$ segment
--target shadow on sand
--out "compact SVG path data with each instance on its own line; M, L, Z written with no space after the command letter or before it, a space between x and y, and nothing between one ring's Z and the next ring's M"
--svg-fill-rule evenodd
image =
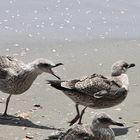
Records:
M134 126L130 126L130 127L116 128L112 128L115 134L115 136L127 135L126 134L128 133L129 129L133 127Z
M1 113L0 116L0 125L5 125L16 126L20 126L34 128L41 129L56 130L60 130L58 131L63 130L61 128L57 128L50 126L46 126L35 124L31 121L27 119L20 117L18 117L10 115L7 117L5 117L1 116Z

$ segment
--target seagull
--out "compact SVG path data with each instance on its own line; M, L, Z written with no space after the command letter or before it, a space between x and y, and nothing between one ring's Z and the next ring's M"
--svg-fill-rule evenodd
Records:
M82 125L78 125L73 128L67 129L69 130L59 136L58 139L59 140L115 140L115 135L113 131L110 127L110 125L124 126L123 124L115 121L111 119L111 117L104 113L99 113L94 116L94 117L91 125L84 124Z
M21 61L16 59L16 58L9 56L0 56L0 91L2 91L4 93L10 94L9 95L6 101L6 105L5 110L2 116L8 116L7 113L8 106L10 99L12 95L18 95L23 93L30 88L32 84L37 77L39 75L43 73L44 72L49 73L53 75L57 78L60 79L53 71L52 68L54 68L58 66L63 65L62 63L55 64L49 60L42 58L37 59L31 63L25 64Z
M53 87L59 90L60 90L73 101L75 102L75 105L77 114L74 119L73 119L69 122L71 126L72 125L78 121L78 124L81 124L82 117L87 107L93 108L96 109L100 109L112 107L119 104L126 98L128 91L129 81L126 72L128 69L135 66L135 64L129 64L126 62L121 60L116 62L112 65L111 74L112 75L108 77L98 74L94 74L89 76L85 76L81 78L72 80L65 81L59 80L47 80L47 84L49 84ZM84 109L80 112L79 109L79 105L83 105Z

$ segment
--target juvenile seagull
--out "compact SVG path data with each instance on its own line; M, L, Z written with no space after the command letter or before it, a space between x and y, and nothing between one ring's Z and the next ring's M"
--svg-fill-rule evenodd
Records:
M38 59L28 64L24 64L24 63L18 60L13 57L7 56L0 56L0 91L9 94L9 95L6 101L6 106L3 116L7 116L7 110L9 101L12 95L16 95L24 93L25 91L29 89L33 82L37 77L39 75L43 73L44 72L49 73L60 79L58 76L56 76L52 70L52 68L62 65L62 63L55 64L49 60L41 58Z
M93 120L91 125L77 125L76 127L72 128L71 128L65 133L59 136L58 140L115 140L115 135L113 131L109 126L111 125L124 126L123 124L115 121L111 119L108 115L104 113L99 113L101 114L96 114Z
M113 64L112 68L111 77L105 77L101 75L96 74L92 74L94 75L84 77L84 78L67 81L49 80L48 81L49 84L53 87L64 92L65 94L75 102L75 105L77 113L76 117L70 121L70 125L72 125L78 121L79 120L78 124L82 123L81 122L81 120L86 108L88 107L98 109L111 107L119 104L126 98L128 90L128 87L129 83L127 74L124 73L128 70L126 69L128 69L135 66L135 64L129 64L123 61L117 61L117 62ZM85 106L85 107L80 114L79 107L78 109L79 104Z

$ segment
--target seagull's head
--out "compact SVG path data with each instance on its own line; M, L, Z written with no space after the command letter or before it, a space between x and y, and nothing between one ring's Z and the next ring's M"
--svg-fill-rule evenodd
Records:
M51 61L47 59L39 58L41 59L37 59L36 61L36 65L39 70L39 71L49 73L56 77L56 78L60 79L60 77L59 77L54 73L52 69L61 65L64 65L62 63L58 63L56 64Z
M110 116L103 112L104 113L100 113L96 114L92 122L92 127L94 128L95 127L102 128L106 128L110 126L111 125L124 126L123 124L116 121L112 120Z
M133 63L128 64L127 62L121 60L116 62L112 65L111 73L112 71L112 76L117 76L121 75L121 74L126 72L127 70L128 69L135 66L135 64Z

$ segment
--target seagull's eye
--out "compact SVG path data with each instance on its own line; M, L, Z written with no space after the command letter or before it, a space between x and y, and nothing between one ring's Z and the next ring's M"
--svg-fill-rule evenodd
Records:
M40 66L38 67L49 67L51 65L44 63L46 64L42 63L38 65Z
M98 118L99 121L103 123L107 123L111 121L111 119L109 118Z
M128 64L126 63L122 65L124 66L122 67L128 68Z

